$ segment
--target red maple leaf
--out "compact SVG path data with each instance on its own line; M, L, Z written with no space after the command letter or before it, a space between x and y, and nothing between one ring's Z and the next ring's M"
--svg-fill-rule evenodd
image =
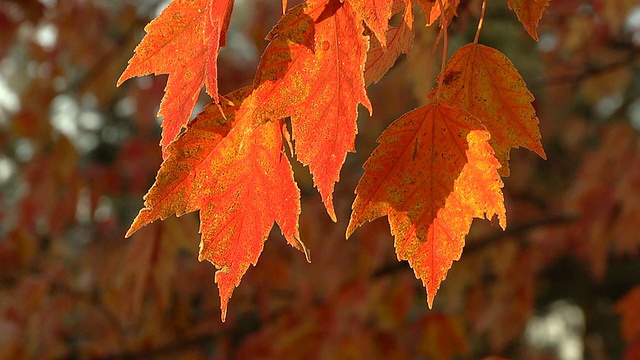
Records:
M200 209L202 239L199 258L211 261L217 268L216 281L220 290L223 321L230 296L250 264L256 264L273 223L277 222L290 245L306 250L298 238L299 193L283 146L283 137L289 137L283 119L290 118L296 157L309 167L330 217L336 221L332 195L347 153L354 150L358 104L362 104L372 112L365 86L380 79L402 53L409 53L413 37L413 8L407 0L309 0L289 10L271 31L252 86L218 98L216 61L228 27L233 1L176 0L146 28L148 32L119 81L153 72L170 74L159 114L165 116L162 144L165 158L154 185L145 197L145 203L128 234L157 219ZM509 175L508 160L511 147L525 146L544 157L532 96L510 61L495 49L471 43L457 51L440 74L438 89L427 96L432 102L402 116L379 137L380 145L365 164L365 173L359 183L347 235L366 222L388 214L399 260L406 259L427 288L429 306L453 261L459 259L473 218L497 218L503 228L507 225L500 175ZM459 0L420 0L431 24L438 16L454 17ZM181 134L177 135L188 120L203 83L215 100ZM518 15L537 16L537 11L520 11L524 0L510 0ZM404 9L399 27L389 27L389 18Z
M440 93L440 101L466 110L479 119L491 134L490 142L501 165L500 175L509 176L508 160L511 148L522 146L535 152L543 158L547 158L540 142L541 137L538 126L539 121L532 105L533 96L528 90L524 81L511 61L502 53L485 45L469 44L457 50L448 62L444 74L439 78L442 85ZM436 100L437 90L429 94L429 99Z
M534 40L538 41L537 27L542 16L544 10L549 4L549 0L508 0L508 7L516 13L519 20L530 35Z
M395 0L351 0L350 3L359 19L361 19L371 30L380 43L383 48L386 48L386 44L387 38L386 33L389 26L389 19L392 15L392 11Z
M336 220L333 204L333 190L347 153L355 151L354 144L357 131L356 124L358 103L363 103L371 112L371 105L366 94L363 74L368 46L367 38L363 35L364 27L349 3L336 0L317 0L306 2L290 10L278 23L268 36L271 41L263 55L254 80L254 92L238 111L238 117L255 124L290 116L297 158L309 167L331 219Z
M135 53L117 83L119 85L129 78L151 74L169 74L164 96L157 116L164 116L162 139L163 157L166 158L165 148L176 136L189 119L203 85L206 84L207 93L212 96L215 102L219 102L217 78L217 60L220 49L226 45L226 35L233 6L233 0L174 0L160 15L145 27L147 34L136 48Z
M490 135L479 122L465 111L436 103L431 103L409 112L393 123L385 130L378 140L380 144L364 165L365 171L356 189L356 197L346 236L366 222L387 214L395 240L396 252L399 260L408 260L417 277L421 279L426 287L430 307L440 285L453 261L460 259L465 239L474 217L491 219L496 215L502 227L506 226L505 208L501 189L503 185L497 170L500 166L488 142Z
M374 38L369 39L371 45L367 54L364 76L366 85L378 82L394 64L397 59L402 53L409 54L413 44L413 21L414 21L411 3L407 4L402 3L404 6L403 18L400 24L397 28L391 27L387 28L385 35L386 47Z
M427 26L431 25L439 18L442 13L440 5L440 1L441 1L444 6L447 17L447 23L457 14L457 9L459 5L460 0L418 0L418 2L422 8L426 16Z
M284 150L282 138L283 121L265 123L244 137L244 131L230 132L233 126L242 126L241 122L235 121L234 115L239 105L251 90L246 88L227 95L228 102L222 102L223 116L216 105L209 105L167 149L168 156L161 166L154 184L145 197L145 205L132 224L127 236L156 219L164 219L173 214L180 215L200 209L200 231L202 235L199 260L207 259L218 268L215 278L221 297L222 321L225 319L228 301L250 264L256 264L264 243L275 221L290 244L299 249L305 251L304 245L299 241L298 218L300 211L300 193L294 181L292 171Z

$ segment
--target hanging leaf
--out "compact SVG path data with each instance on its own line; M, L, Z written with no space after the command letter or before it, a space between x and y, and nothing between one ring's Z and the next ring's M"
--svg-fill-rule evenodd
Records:
M426 16L427 26L431 26L432 24L436 22L442 13L440 5L439 0L418 0L418 2L422 8ZM457 13L457 9L461 0L442 0L445 10L447 17L448 23Z
M534 99L520 75L509 59L499 51L483 45L469 44L457 50L447 64L444 75L440 77L442 87L440 95L441 101L466 110L481 121L491 135L490 143L502 166L499 171L502 176L509 176L508 160L511 148L521 146L531 150L546 159L546 155L540 142L541 137L538 126L539 122L532 104ZM428 97L434 101L438 92L433 91Z
M180 215L200 209L200 230L202 234L199 259L210 260L218 269L215 278L221 297L222 320L225 320L228 301L250 264L256 264L264 243L275 221L290 244L298 249L306 251L299 239L298 218L300 212L299 191L295 183L289 162L283 151L282 131L283 121L276 121L265 124L244 137L235 135L243 132L230 132L233 126L242 124L235 121L234 115L238 107L250 90L246 88L227 95L229 102L223 102L224 117L215 105L208 106L167 149L169 156L163 163L154 184L145 197L145 206L134 220L127 237L143 226L158 219L164 219L173 214Z
M217 76L218 78L217 60L220 49L226 45L226 35L233 6L233 0L174 0L159 16L145 27L147 34L136 48L135 53L118 81L118 86L128 79L149 74L169 74L164 96L157 116L164 116L162 139L163 157L166 158L165 148L177 135L190 118L202 86L206 84L207 93L212 96L215 102L219 102Z
M521 22L525 29L534 40L539 41L537 30L538 25L544 10L549 4L549 0L508 0L508 7L516 13L519 20Z
M488 143L489 134L478 121L465 111L437 103L431 103L405 114L389 126L377 141L381 143L364 165L365 173L358 184L350 222L347 231L349 237L358 226L388 214L391 231L394 236L396 252L399 260L408 260L416 275L426 287L430 307L438 289L453 261L459 259L473 218L492 218L497 216L502 227L507 226L503 196L501 190L503 184L497 171L500 165Z
M365 23L374 34L384 50L386 49L387 41L386 33L389 26L388 24L392 14L392 10L395 0L351 0L349 2L353 8L358 18L365 22Z
M403 18L398 28L390 27L386 30L386 48L378 41L374 38L370 38L371 46L367 54L364 76L366 85L373 83L377 83L395 63L397 59L402 53L409 54L413 44L414 33L413 32L413 14L410 2L404 6Z
M271 41L261 59L254 82L254 92L238 111L238 116L254 124L290 116L297 158L309 167L331 219L336 220L333 204L333 190L347 153L355 151L354 146L358 103L363 103L371 112L371 105L366 93L363 75L368 44L367 37L363 36L364 28L348 2L330 1L308 1L294 8L280 20L268 37Z

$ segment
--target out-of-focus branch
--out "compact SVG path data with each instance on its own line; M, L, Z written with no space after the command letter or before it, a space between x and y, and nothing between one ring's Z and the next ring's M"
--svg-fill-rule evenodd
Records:
M485 236L474 242L465 246L464 251L466 253L474 252L482 250L489 246L502 241L507 240L510 236L521 235L529 231L546 226L568 224L578 219L576 215L563 214L561 215L557 215L509 227L506 230ZM521 237L516 240L521 241L527 240Z
M584 70L576 74L565 75L540 79L531 83L529 87L531 89L540 89L545 87L556 86L571 84L577 84L591 77L615 70L622 67L630 65L637 60L640 55L640 48L635 47L630 49L626 57L623 59L603 65L598 65L586 64L583 66Z

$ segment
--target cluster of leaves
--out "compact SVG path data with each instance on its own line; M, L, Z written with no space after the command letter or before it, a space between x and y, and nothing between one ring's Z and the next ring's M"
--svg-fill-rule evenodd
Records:
M168 73L169 78L159 114L163 116L163 162L155 183L145 198L145 207L136 218L128 234L157 219L199 210L202 236L199 259L208 259L218 268L216 279L222 301L222 320L226 315L228 299L251 263L255 265L275 221L290 244L310 255L298 234L299 194L285 150L285 142L295 141L295 155L310 171L331 219L336 220L332 194L348 151L354 151L358 103L373 111L364 87L381 78L401 55L411 50L413 34L413 9L410 1L360 1L310 0L287 11L266 38L271 41L262 56L252 86L223 96L218 96L217 57L225 43L233 1L174 1L146 29L147 33L119 81L151 73ZM399 260L407 260L426 287L430 306L453 261L459 259L473 218L497 218L503 229L507 224L500 175L509 176L508 158L511 147L526 147L544 157L532 96L511 61L497 50L478 44L479 27L475 42L457 50L439 75L439 84L427 97L430 103L403 115L378 138L380 145L363 166L367 169L358 185L346 237L366 222L388 215ZM510 5L533 38L547 1L510 1ZM458 2L420 3L430 22L441 19L445 55L447 47L447 22L457 10ZM187 123L200 90L204 84L214 101L191 122ZM402 13L400 27L389 27L390 17ZM290 118L290 134L283 119Z
M638 133L633 121L638 93L635 61L640 53L632 39L636 32L624 22L634 4L627 1L594 1L587 12L582 1L550 2L538 30L541 43L537 50L505 1L489 2L481 40L509 55L534 91L548 162L529 152L511 151L510 172L501 189L510 221L505 232L485 222L475 223L467 236L463 257L450 268L430 311L424 302L424 291L405 262L397 262L387 220L374 220L343 241L355 186L361 178L362 166L383 129L402 113L423 104L428 93L430 103L403 116L389 129L372 158L385 159L394 152L393 132L399 124L449 124L452 116L443 107L482 112L480 107L466 108L456 87L483 86L481 81L446 70L473 50L480 55L497 54L483 45L468 44L452 56L440 80L440 93L432 88L439 57L432 52L440 29L422 25L439 21L437 0L427 12L395 3L385 49L368 21L362 26L368 45L363 79L375 118L361 111L356 153L347 157L338 183L331 185L337 222L333 225L298 161L291 161L287 133L299 144L292 119L261 118L242 135L232 131L239 123L238 112L255 88L240 89L208 106L166 150L187 138L194 140L179 153L189 167L199 145L219 141L216 149L234 154L225 161L207 163L219 174L214 187L193 190L224 200L223 183L234 180L244 199L260 195L270 199L300 187L300 214L282 229L284 233L299 223L299 235L290 244L312 249L310 265L272 230L257 267L248 269L234 295L225 324L220 324L219 295L211 283L215 268L196 262L197 218L190 215L149 224L126 240L122 239L161 163L155 114L165 86L165 77L146 77L127 82L119 89L104 84L115 84L151 16L152 2L70 0L54 2L8 0L0 3L0 86L7 86L19 97L19 107L3 95L0 110L0 358L76 357L85 358L131 358L180 354L180 358L313 357L480 358L490 353L519 358L548 354L522 336L527 322L558 298L576 303L588 318L583 339L585 355L632 359L638 350L637 311L638 260ZM256 0L245 6L238 2L228 30L229 44L218 56L220 93L252 83L258 59L238 50L243 43L263 50L263 36L281 15L280 2ZM499 157L500 147L487 116L475 114L481 124L455 122L457 130L465 132L463 162L451 162L460 174L470 169L467 159ZM473 39L482 3L470 0L448 13L449 43L463 44ZM245 163L268 168L269 174L295 172L295 185L264 192L273 177L248 172ZM411 164L414 147L422 162L427 143L418 131L406 162L394 161L405 168ZM415 30L410 57L396 55L393 44ZM507 73L476 65L476 70L500 79ZM284 69L293 66L295 59L290 51L282 53ZM322 52L301 43L294 44L308 56ZM388 73L374 69L387 60L396 65ZM276 214L282 200L272 201L267 214ZM195 170L188 175L201 182L205 171ZM349 3L357 15L354 1L337 4L339 14ZM55 29L55 41L44 41L48 30ZM188 56L185 48L166 56ZM313 109L314 101L302 101L302 108ZM219 213L232 217L238 207ZM507 167L490 166L501 175ZM389 191L398 191L401 177ZM297 90L294 82L282 90ZM428 158L443 166L444 159ZM365 175L377 170L368 166Z

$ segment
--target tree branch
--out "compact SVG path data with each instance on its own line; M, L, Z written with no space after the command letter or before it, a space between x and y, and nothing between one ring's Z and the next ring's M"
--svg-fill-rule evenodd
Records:
M539 89L545 87L556 86L570 84L576 84L585 80L591 77L615 70L622 67L627 66L635 62L640 55L640 48L632 48L624 59L607 64L598 66L588 63L584 65L584 70L580 73L547 78L545 79L540 79L530 84L530 89Z

